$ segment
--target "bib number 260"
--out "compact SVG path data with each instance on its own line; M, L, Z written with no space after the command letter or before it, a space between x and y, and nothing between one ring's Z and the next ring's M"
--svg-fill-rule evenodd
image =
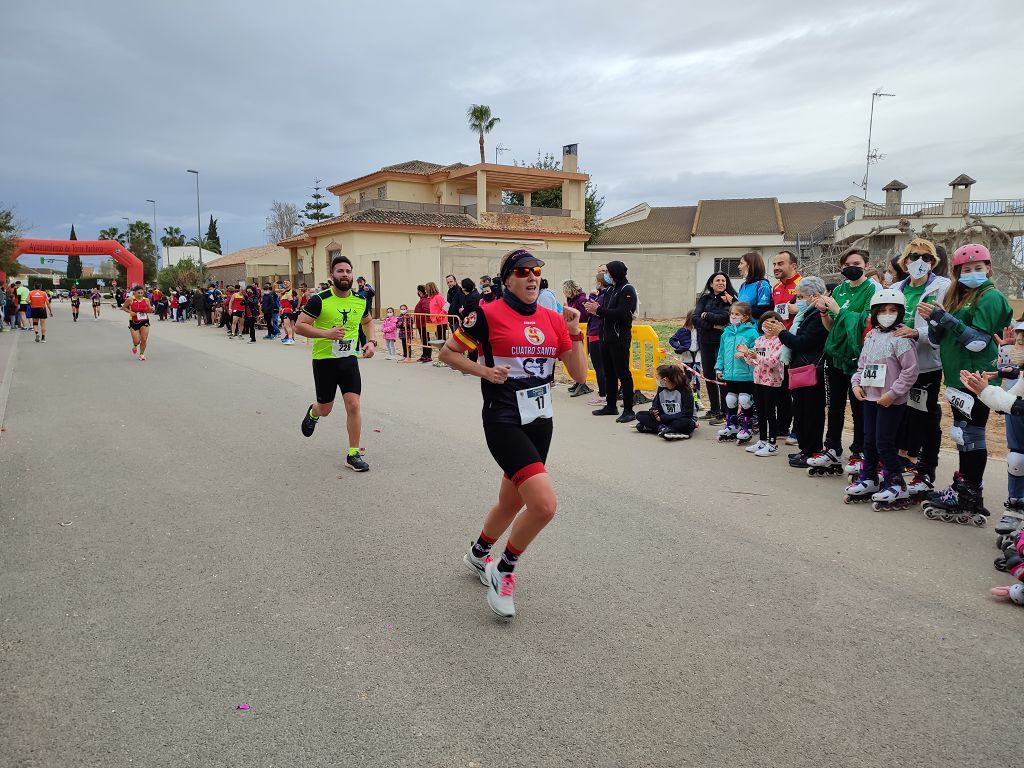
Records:
M531 423L539 418L553 418L550 385L546 384L542 386L518 391L517 398L521 424L525 425Z

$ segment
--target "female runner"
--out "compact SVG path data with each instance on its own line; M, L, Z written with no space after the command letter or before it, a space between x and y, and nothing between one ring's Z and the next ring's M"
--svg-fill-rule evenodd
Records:
M140 362L146 360L145 353L147 346L150 327L149 315L153 309L141 286L136 285L133 289L133 295L130 301L125 301L122 306L123 310L130 314L129 326L133 343L132 352L134 356L138 352Z

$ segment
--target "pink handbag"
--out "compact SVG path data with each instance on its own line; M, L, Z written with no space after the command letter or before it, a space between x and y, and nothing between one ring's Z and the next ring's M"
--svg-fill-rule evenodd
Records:
M816 364L807 365L789 369L789 376L788 385L790 390L813 386L818 383Z

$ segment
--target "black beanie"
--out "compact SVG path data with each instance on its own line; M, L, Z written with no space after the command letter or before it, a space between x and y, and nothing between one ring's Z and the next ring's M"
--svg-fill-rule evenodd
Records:
M625 281L627 270L626 265L620 261L611 261L607 263L608 272L617 284Z

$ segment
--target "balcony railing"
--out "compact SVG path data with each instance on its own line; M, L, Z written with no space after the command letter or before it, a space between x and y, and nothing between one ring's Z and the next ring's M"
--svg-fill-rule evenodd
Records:
M445 204L420 203L377 199L369 199L351 203L345 206L345 213L351 213L373 209L397 211L455 214L467 214L466 206Z
M1019 215L1024 214L1024 200L988 200L970 201L966 203L954 203L954 211L957 215L961 215L965 212L975 216Z
M898 204L880 205L867 202L864 207L864 218L896 218L930 216L942 216L944 211L943 202L906 202Z
M486 209L490 213L521 214L536 216L548 216L567 217L571 216L571 211L566 209L545 207L508 205L503 204L501 205L489 204Z
M947 204L943 202L904 202L897 205L883 205L868 203L864 205L864 218L892 218L942 216L962 216L966 215L981 216L1020 215L1024 212L1024 200L982 200L962 202L954 202Z

